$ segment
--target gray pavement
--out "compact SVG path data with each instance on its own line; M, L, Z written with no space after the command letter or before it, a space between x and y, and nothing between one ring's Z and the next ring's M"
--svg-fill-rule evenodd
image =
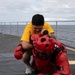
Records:
M26 67L24 63L23 64L22 60L18 60L14 58L13 53L14 48L18 45L20 38L21 37L9 35L4 34L0 34L0 75L25 75L24 70L25 72L25 67ZM67 53L68 59L70 60L74 60L75 62L75 52L73 51L68 50ZM70 64L70 66L72 74L75 75L75 64L71 64L73 65Z

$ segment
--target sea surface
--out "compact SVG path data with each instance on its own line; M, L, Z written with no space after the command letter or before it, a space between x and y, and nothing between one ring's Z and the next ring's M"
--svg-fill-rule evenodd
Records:
M67 45L75 48L75 25L57 25L57 26L55 25L51 25L55 32L55 34L58 40ZM5 34L15 35L18 36L22 36L23 31L25 27L25 25L0 25L0 33ZM1 40L1 39L0 38L0 40Z

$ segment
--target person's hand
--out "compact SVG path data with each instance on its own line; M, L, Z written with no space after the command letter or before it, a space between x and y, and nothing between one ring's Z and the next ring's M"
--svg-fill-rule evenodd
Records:
M23 54L23 50L22 46L17 46L14 50L14 57L19 60L20 59L21 59Z
M50 37L56 39L56 36L54 34L50 34Z
M44 35L49 34L48 31L49 30L44 29L41 31L41 35Z

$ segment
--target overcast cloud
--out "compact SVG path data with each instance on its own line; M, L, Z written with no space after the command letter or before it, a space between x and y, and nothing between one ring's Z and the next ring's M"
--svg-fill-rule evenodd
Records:
M46 20L75 20L75 0L0 0L0 22L3 21L1 22L6 22L21 21L30 21L33 15L38 13L43 14Z

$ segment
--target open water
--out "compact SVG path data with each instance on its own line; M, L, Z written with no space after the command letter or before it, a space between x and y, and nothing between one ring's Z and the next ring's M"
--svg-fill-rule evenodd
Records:
M75 25L61 25L55 26L57 25L52 25L53 28L55 32L55 34L59 40L60 41L65 44L67 45L75 48ZM25 25L0 25L0 33L4 34L8 34L12 35L21 36L25 27Z

